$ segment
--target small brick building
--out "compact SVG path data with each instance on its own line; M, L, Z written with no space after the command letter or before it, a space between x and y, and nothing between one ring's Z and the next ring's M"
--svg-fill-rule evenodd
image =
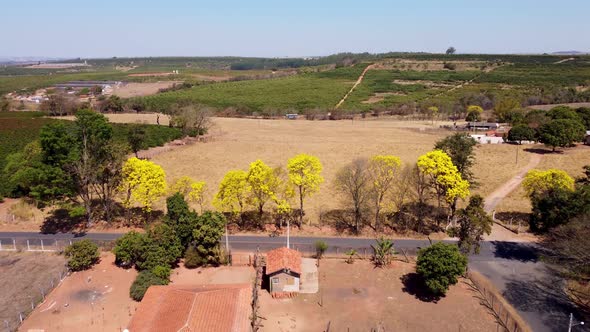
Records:
M273 297L293 296L299 292L301 272L301 255L298 251L283 247L267 252L265 275L269 290Z

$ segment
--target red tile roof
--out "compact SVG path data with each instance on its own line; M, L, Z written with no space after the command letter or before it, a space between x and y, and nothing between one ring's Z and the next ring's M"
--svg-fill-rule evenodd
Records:
M240 332L250 331L250 323L249 319L251 312L250 302L251 298L251 290L250 285L214 285L192 286L179 286L170 285L166 286L151 286L147 291L135 314L128 328L130 332Z
M296 273L301 274L301 255L298 251L294 250L284 247L268 251L266 262L266 274L271 274L284 269L288 269Z

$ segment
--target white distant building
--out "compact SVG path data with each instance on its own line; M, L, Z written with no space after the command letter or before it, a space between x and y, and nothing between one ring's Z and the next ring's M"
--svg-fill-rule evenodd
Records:
M505 142L504 141L503 137L489 136L482 134L474 134L469 136L473 137L478 143L483 144L502 144Z

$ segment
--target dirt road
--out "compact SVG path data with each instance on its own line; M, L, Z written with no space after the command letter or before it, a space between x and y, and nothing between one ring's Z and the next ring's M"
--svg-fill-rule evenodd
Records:
M486 212L493 213L496 207L503 199L520 185L526 173L537 166L540 162L543 156L539 154L533 154L528 164L520 170L518 174L497 189L485 198L485 203L484 208ZM491 241L530 241L535 239L531 237L524 237L514 233L497 224L494 224L491 235L485 237L486 240Z
M369 70L375 67L375 66L376 65L372 64L366 67L361 74L355 83L348 92L338 103L335 107L336 109L340 107L345 101L347 98L363 80L365 75L368 71Z

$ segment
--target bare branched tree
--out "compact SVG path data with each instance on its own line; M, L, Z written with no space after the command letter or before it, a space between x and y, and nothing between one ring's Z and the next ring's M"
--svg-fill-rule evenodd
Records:
M371 195L370 185L371 179L368 169L368 161L365 159L357 159L345 166L338 171L335 181L335 187L343 196L348 206L349 202L352 206L354 217L354 228L356 233L360 232L361 223L363 218L363 211L365 210Z

